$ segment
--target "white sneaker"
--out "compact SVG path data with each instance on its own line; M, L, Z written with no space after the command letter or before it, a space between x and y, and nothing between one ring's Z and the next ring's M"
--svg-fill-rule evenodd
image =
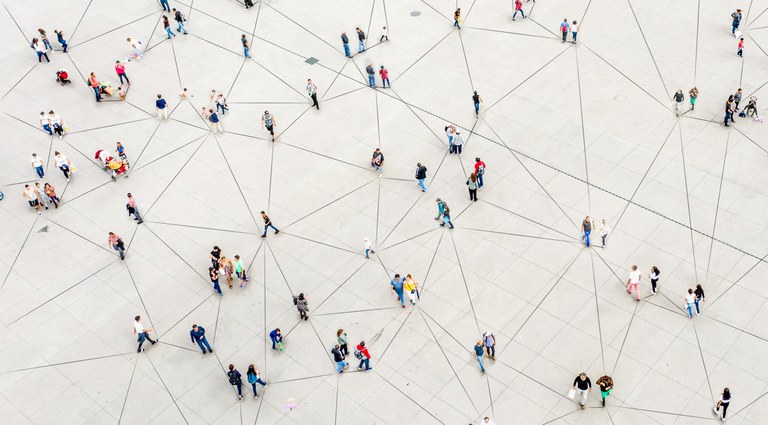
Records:
M655 295L656 293L655 292L651 292L650 295L651 296Z
M700 316L700 314L698 313L695 314L698 316Z

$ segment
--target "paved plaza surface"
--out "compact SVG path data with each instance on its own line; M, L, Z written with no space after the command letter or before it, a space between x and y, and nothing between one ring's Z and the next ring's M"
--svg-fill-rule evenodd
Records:
M764 288L768 265L768 126L743 117L726 129L722 123L725 100L738 88L768 103L768 1L718 1L550 0L523 3L529 18L512 20L511 1L265 0L247 10L235 0L169 1L186 15L189 34L166 39L158 1L8 0L0 14L2 40L0 208L0 412L1 424L477 424L487 415L498 424L708 424L718 420L711 410L726 385L733 393L728 423L757 425L768 424L768 307ZM144 42L144 57L125 66L132 83L124 102L114 97L97 104L85 80L91 72L117 86L114 63L130 56L127 36ZM215 294L208 277L209 253L216 244L229 259L238 253L250 271L251 283ZM63 204L38 215L21 196L23 185L37 180L29 159L33 151L42 157ZM363 339L371 351L373 371L358 373L356 360L339 376L330 353L341 327L353 346ZM575 376L585 370L593 382L608 373L616 383L604 409L596 387L584 410L566 396ZM240 403L224 371L231 362L243 373L254 363L269 383L255 400L247 383ZM99 148L114 151L117 140L124 144L131 166L128 176L113 181L92 156ZM54 29L63 29L70 48L39 64L28 42L43 27L58 50ZM224 133L213 135L201 113L212 89L226 94L230 110L221 120ZM418 305L401 308L388 283L394 274L411 274L421 287ZM579 229L586 214L610 224L607 246L584 247ZM481 375L472 346L489 330L497 337L496 361L485 359L486 373ZM52 109L61 116L71 131L62 140L39 129L38 113ZM138 313L160 343L137 355L131 321ZM698 282L707 291L700 318L687 319L683 297ZM478 156L486 163L485 186L471 203L465 182ZM698 86L696 110L675 116L671 94ZM204 356L188 337L192 323L204 326L215 353ZM393 87L369 89L365 67L387 67ZM449 156L444 126L454 124L465 137L464 153ZM730 14L743 8L744 59L737 57ZM369 35L367 51L346 59L339 34L346 30L352 52L357 53L357 25ZM632 263L643 273L640 303L626 293L624 285ZM53 163L53 151L65 153L77 168L69 184ZM562 18L580 21L578 44L560 42ZM437 197L450 205L455 230L437 226ZM301 322L291 297L302 292L309 298L310 320ZM122 236L128 248L123 262L106 242L110 230ZM126 214L126 193L132 191L145 221L139 225ZM277 118L275 143L258 121L266 108ZM268 333L278 326L286 334L284 353L271 350ZM159 92L169 101L170 119L157 121L154 102ZM379 146L386 157L381 178L370 166L371 153ZM305 89L308 77L318 86L319 110L312 108ZM262 239L264 209L281 232ZM414 178L417 161L428 167L425 194ZM650 267L661 269L659 294L650 297ZM56 69L66 68L73 83L63 87L54 80ZM476 89L483 100L477 119L470 98ZM252 59L244 60L240 37L250 40ZM462 29L452 26L455 7L462 7ZM364 259L364 237L371 239L376 253ZM389 26L389 41L380 42L380 28ZM186 86L193 97L183 101L177 94Z

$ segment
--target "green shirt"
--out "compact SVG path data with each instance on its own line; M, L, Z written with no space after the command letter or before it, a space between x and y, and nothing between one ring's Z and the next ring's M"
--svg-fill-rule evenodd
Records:
M235 269L236 273L241 273L244 268L243 261L241 260L237 260Z

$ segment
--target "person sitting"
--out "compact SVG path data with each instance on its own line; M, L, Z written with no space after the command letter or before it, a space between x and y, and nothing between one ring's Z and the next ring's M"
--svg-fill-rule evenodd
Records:
M68 73L64 68L60 69L56 72L57 77L56 81L62 85L62 86L71 82L68 78Z

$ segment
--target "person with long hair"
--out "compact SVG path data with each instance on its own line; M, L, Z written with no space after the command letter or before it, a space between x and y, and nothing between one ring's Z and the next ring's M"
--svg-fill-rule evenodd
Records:
M696 310L696 315L700 317L700 302L705 302L705 295L702 287L700 284L696 284L696 288L694 291L695 300L694 298L694 303Z
M337 332L337 340L341 351L345 356L349 354L348 352L347 335L344 329L339 329Z
M722 421L726 421L726 415L727 409L731 400L731 394L729 388L725 387L718 401L713 409L714 413L720 417ZM719 411L722 406L722 417L719 412Z
M475 173L471 173L471 174L467 180L466 184L468 188L469 192L470 200L476 202L477 200L477 188L478 190L477 176Z
M252 364L250 364L247 371L246 376L248 381L252 386L254 395L254 399L258 398L257 390L256 385L258 383L264 386L267 386L267 382L261 379L260 375L260 371Z
M656 266L652 266L649 276L651 282L652 288L651 294L649 295L655 295L657 290L657 286L660 274L659 270Z

